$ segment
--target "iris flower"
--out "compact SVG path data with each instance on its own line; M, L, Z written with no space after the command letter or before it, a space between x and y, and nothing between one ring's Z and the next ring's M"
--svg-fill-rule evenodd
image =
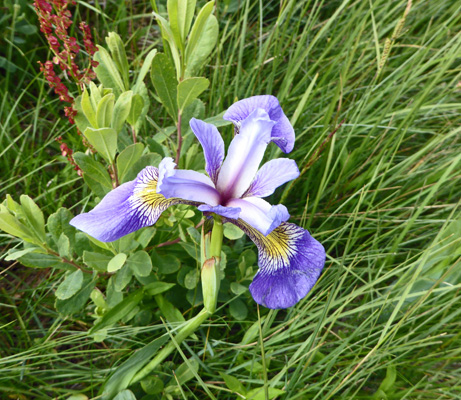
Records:
M272 194L277 187L300 176L295 161L286 158L272 159L259 168L267 146L273 141L285 153L291 152L294 144L294 130L275 97L263 94L235 102L222 117L233 122L236 133L228 149L226 158L223 139L215 126L193 118L189 125L203 147L207 175L191 170L176 169L172 158L165 157L157 167L149 166L142 170L134 181L125 183L108 193L92 211L78 215L70 224L103 242L110 242L141 228L155 224L162 212L172 205L181 204L194 205L208 216L212 213L222 216L225 222L234 224L243 230L258 247L258 261L259 269L249 288L254 300L267 308L278 309L291 307L306 296L318 279L325 262L325 252L323 246L304 229L288 221L289 213L284 205L272 205L262 198Z

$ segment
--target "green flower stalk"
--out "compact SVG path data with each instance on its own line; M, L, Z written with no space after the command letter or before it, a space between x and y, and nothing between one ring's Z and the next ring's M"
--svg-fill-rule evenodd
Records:
M221 250L223 238L223 226L221 217L216 216L211 234L205 234L202 227L202 241L201 245L202 263L202 273L201 275L202 281L204 308L194 317L185 323L172 340L142 369L132 379L131 384L137 382L145 377L149 374L171 354L186 338L190 336L200 327L202 323L212 315L216 309L220 280L220 275L219 267Z
M221 217L215 215L213 228L210 241L210 234L204 235L202 229L202 249L204 250L202 253L202 270L201 275L204 306L210 313L214 313L217 305L217 300L220 284L220 259L223 236L223 226Z

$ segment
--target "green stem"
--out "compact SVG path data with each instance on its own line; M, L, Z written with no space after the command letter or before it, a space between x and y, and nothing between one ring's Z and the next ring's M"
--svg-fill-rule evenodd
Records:
M215 216L214 219L214 223L212 231L211 238L210 252L209 257L215 257L219 259L221 255L221 251L223 238L223 225L221 217Z
M177 148L175 162L178 166L179 163L181 150L182 144L181 122L182 117L181 112L181 111L178 112L177 132Z
M176 345L171 339L170 342L156 355L154 359L145 366L141 371L136 374L130 383L131 384L139 381L145 377L149 374L172 353L176 349ZM210 317L211 313L204 308L200 313L190 320L187 323L177 334L174 339L179 346L186 338L194 333L206 319Z
M149 374L171 354L175 350L177 345L181 345L184 340L195 332L200 327L202 323L212 315L216 308L217 298L219 287L219 262L221 251L223 236L223 225L221 217L215 215L213 228L211 236L211 241L209 254L205 254L207 259L204 262L205 275L202 274L202 281L204 276L207 282L202 282L203 285L209 285L210 290L204 295L204 303L205 307L194 317L187 322L178 332L174 338L174 341L170 340L168 344L143 368L135 375L130 384L132 384L141 380ZM202 246L206 247L206 240L203 240Z
M115 188L119 186L118 172L117 169L115 159L112 163L113 174L114 182L113 182L115 186L113 187Z

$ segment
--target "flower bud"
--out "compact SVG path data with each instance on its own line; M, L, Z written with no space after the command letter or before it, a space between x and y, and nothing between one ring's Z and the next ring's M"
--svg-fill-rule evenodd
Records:
M208 259L203 263L201 275L204 306L206 310L213 314L216 309L217 299L219 290L220 282L219 266L220 258L213 257Z

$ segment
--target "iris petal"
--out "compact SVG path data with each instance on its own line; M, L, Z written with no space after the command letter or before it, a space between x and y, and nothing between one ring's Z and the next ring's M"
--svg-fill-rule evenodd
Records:
M276 188L289 181L293 180L299 176L299 170L294 160L284 158L272 160L264 164L259 170L250 186L243 197L247 196L266 197L272 194Z
M267 146L270 141L270 133L274 122L270 120L268 115L263 109L257 109L242 122L239 134L234 137L229 147L227 156L221 167L216 185L218 190L224 198L239 198L247 189L255 176L263 157Z
M174 197L196 202L209 204L214 206L219 204L219 194L215 188L213 183L210 178L203 174L192 170L180 170L174 169L175 165L171 158L164 158L159 166L160 174L159 178L158 193L168 198L174 198Z
M295 139L294 130L290 122L284 113L276 97L269 95L260 95L241 100L233 104L226 112L223 117L225 119L234 122L238 127L239 122L244 120L249 115L258 108L265 110L268 114L271 120L277 122L273 128L271 133L271 137L274 142L283 152L288 153L292 151Z
M259 269L252 282L249 289L255 301L259 304L272 309L282 309L291 307L305 297L315 284L323 268L325 261L325 251L322 245L310 235L308 231L292 223L283 223L266 236L241 220L237 222L230 220L242 229L258 247L258 259Z
M135 180L125 183L108 193L94 209L87 213L80 214L70 221L71 225L103 242L110 242L146 226L153 225L167 208L176 204L196 204L177 198L166 199L163 195L157 193L157 183L159 172L156 167L147 167L140 172Z
M264 235L268 235L269 233L283 222L287 221L290 216L285 206L280 204L275 206L273 206L264 200L256 197L247 197L243 199L232 199L226 204L231 207L237 207L241 209L240 218Z
M216 184L219 171L224 158L224 142L219 132L215 126L206 122L192 118L190 121L190 126L195 135L200 142L202 146L206 163L206 167L205 168L212 181Z

